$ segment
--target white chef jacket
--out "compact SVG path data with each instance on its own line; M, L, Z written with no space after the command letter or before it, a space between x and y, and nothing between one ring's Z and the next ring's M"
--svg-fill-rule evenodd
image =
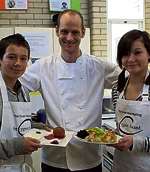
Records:
M40 90L42 94L44 101L47 114L47 119L50 127L54 127L59 126L63 127L67 130L79 131L81 129L98 126L101 126L102 102L104 88L111 88L112 82L117 78L118 74L118 68L117 68L111 64L107 63L87 54L84 54L79 57L75 63L67 63L59 56L53 56L46 58L41 59L30 66L26 72L21 80L26 87L31 90ZM60 168L67 168L71 170L81 170L91 168L96 166L101 163L101 152L98 145L94 145L90 144L82 143L78 141L73 138L67 146L66 148L54 147L46 147L43 149L42 162L48 165Z

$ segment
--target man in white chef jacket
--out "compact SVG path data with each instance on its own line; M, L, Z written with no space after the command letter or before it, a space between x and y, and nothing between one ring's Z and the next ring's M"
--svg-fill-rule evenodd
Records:
M95 57L81 52L79 45L81 40L85 34L85 28L83 22L83 18L79 12L72 10L65 10L58 16L58 23L56 27L56 33L58 37L61 48L61 51L59 55L41 59L29 67L22 79L23 84L31 90L37 90L41 91L44 101L47 114L47 122L51 128L52 127L60 126L68 130L72 130L76 132L82 129L98 126L101 127L102 105L102 101L104 88L111 88L113 79L114 81L118 74L118 68ZM66 147L56 147L54 146L44 147L42 153L42 171L45 172L53 171L66 172L72 171L93 172L102 172L101 162L102 164L101 153L101 149L99 145L83 143L73 138Z

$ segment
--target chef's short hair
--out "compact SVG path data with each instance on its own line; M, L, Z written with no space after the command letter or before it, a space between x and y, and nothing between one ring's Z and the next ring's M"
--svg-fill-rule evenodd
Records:
M77 11L72 9L68 9L66 10L65 10L59 13L61 14L58 15L57 21L57 25L58 29L60 25L60 20L61 18L64 14L77 15L79 16L81 20L81 25L83 29L84 27L84 21L83 17L80 12Z

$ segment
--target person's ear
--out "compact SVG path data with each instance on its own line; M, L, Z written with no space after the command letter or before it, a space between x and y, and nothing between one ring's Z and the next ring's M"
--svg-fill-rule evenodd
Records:
M57 37L59 36L59 29L58 25L56 25L56 29L55 29Z
M84 26L82 29L82 39L85 35L85 32L86 30Z

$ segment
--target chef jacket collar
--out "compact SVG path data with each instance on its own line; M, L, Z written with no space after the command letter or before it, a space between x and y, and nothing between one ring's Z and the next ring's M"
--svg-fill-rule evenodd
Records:
M57 79L61 79L65 78L63 79L67 78L65 79L69 78L67 79L71 78L70 79L75 77L75 73L74 70L75 66L79 63L82 63L83 58L82 54L80 57L78 57L75 63L66 63L62 57L60 55L60 58L58 58L57 67Z

